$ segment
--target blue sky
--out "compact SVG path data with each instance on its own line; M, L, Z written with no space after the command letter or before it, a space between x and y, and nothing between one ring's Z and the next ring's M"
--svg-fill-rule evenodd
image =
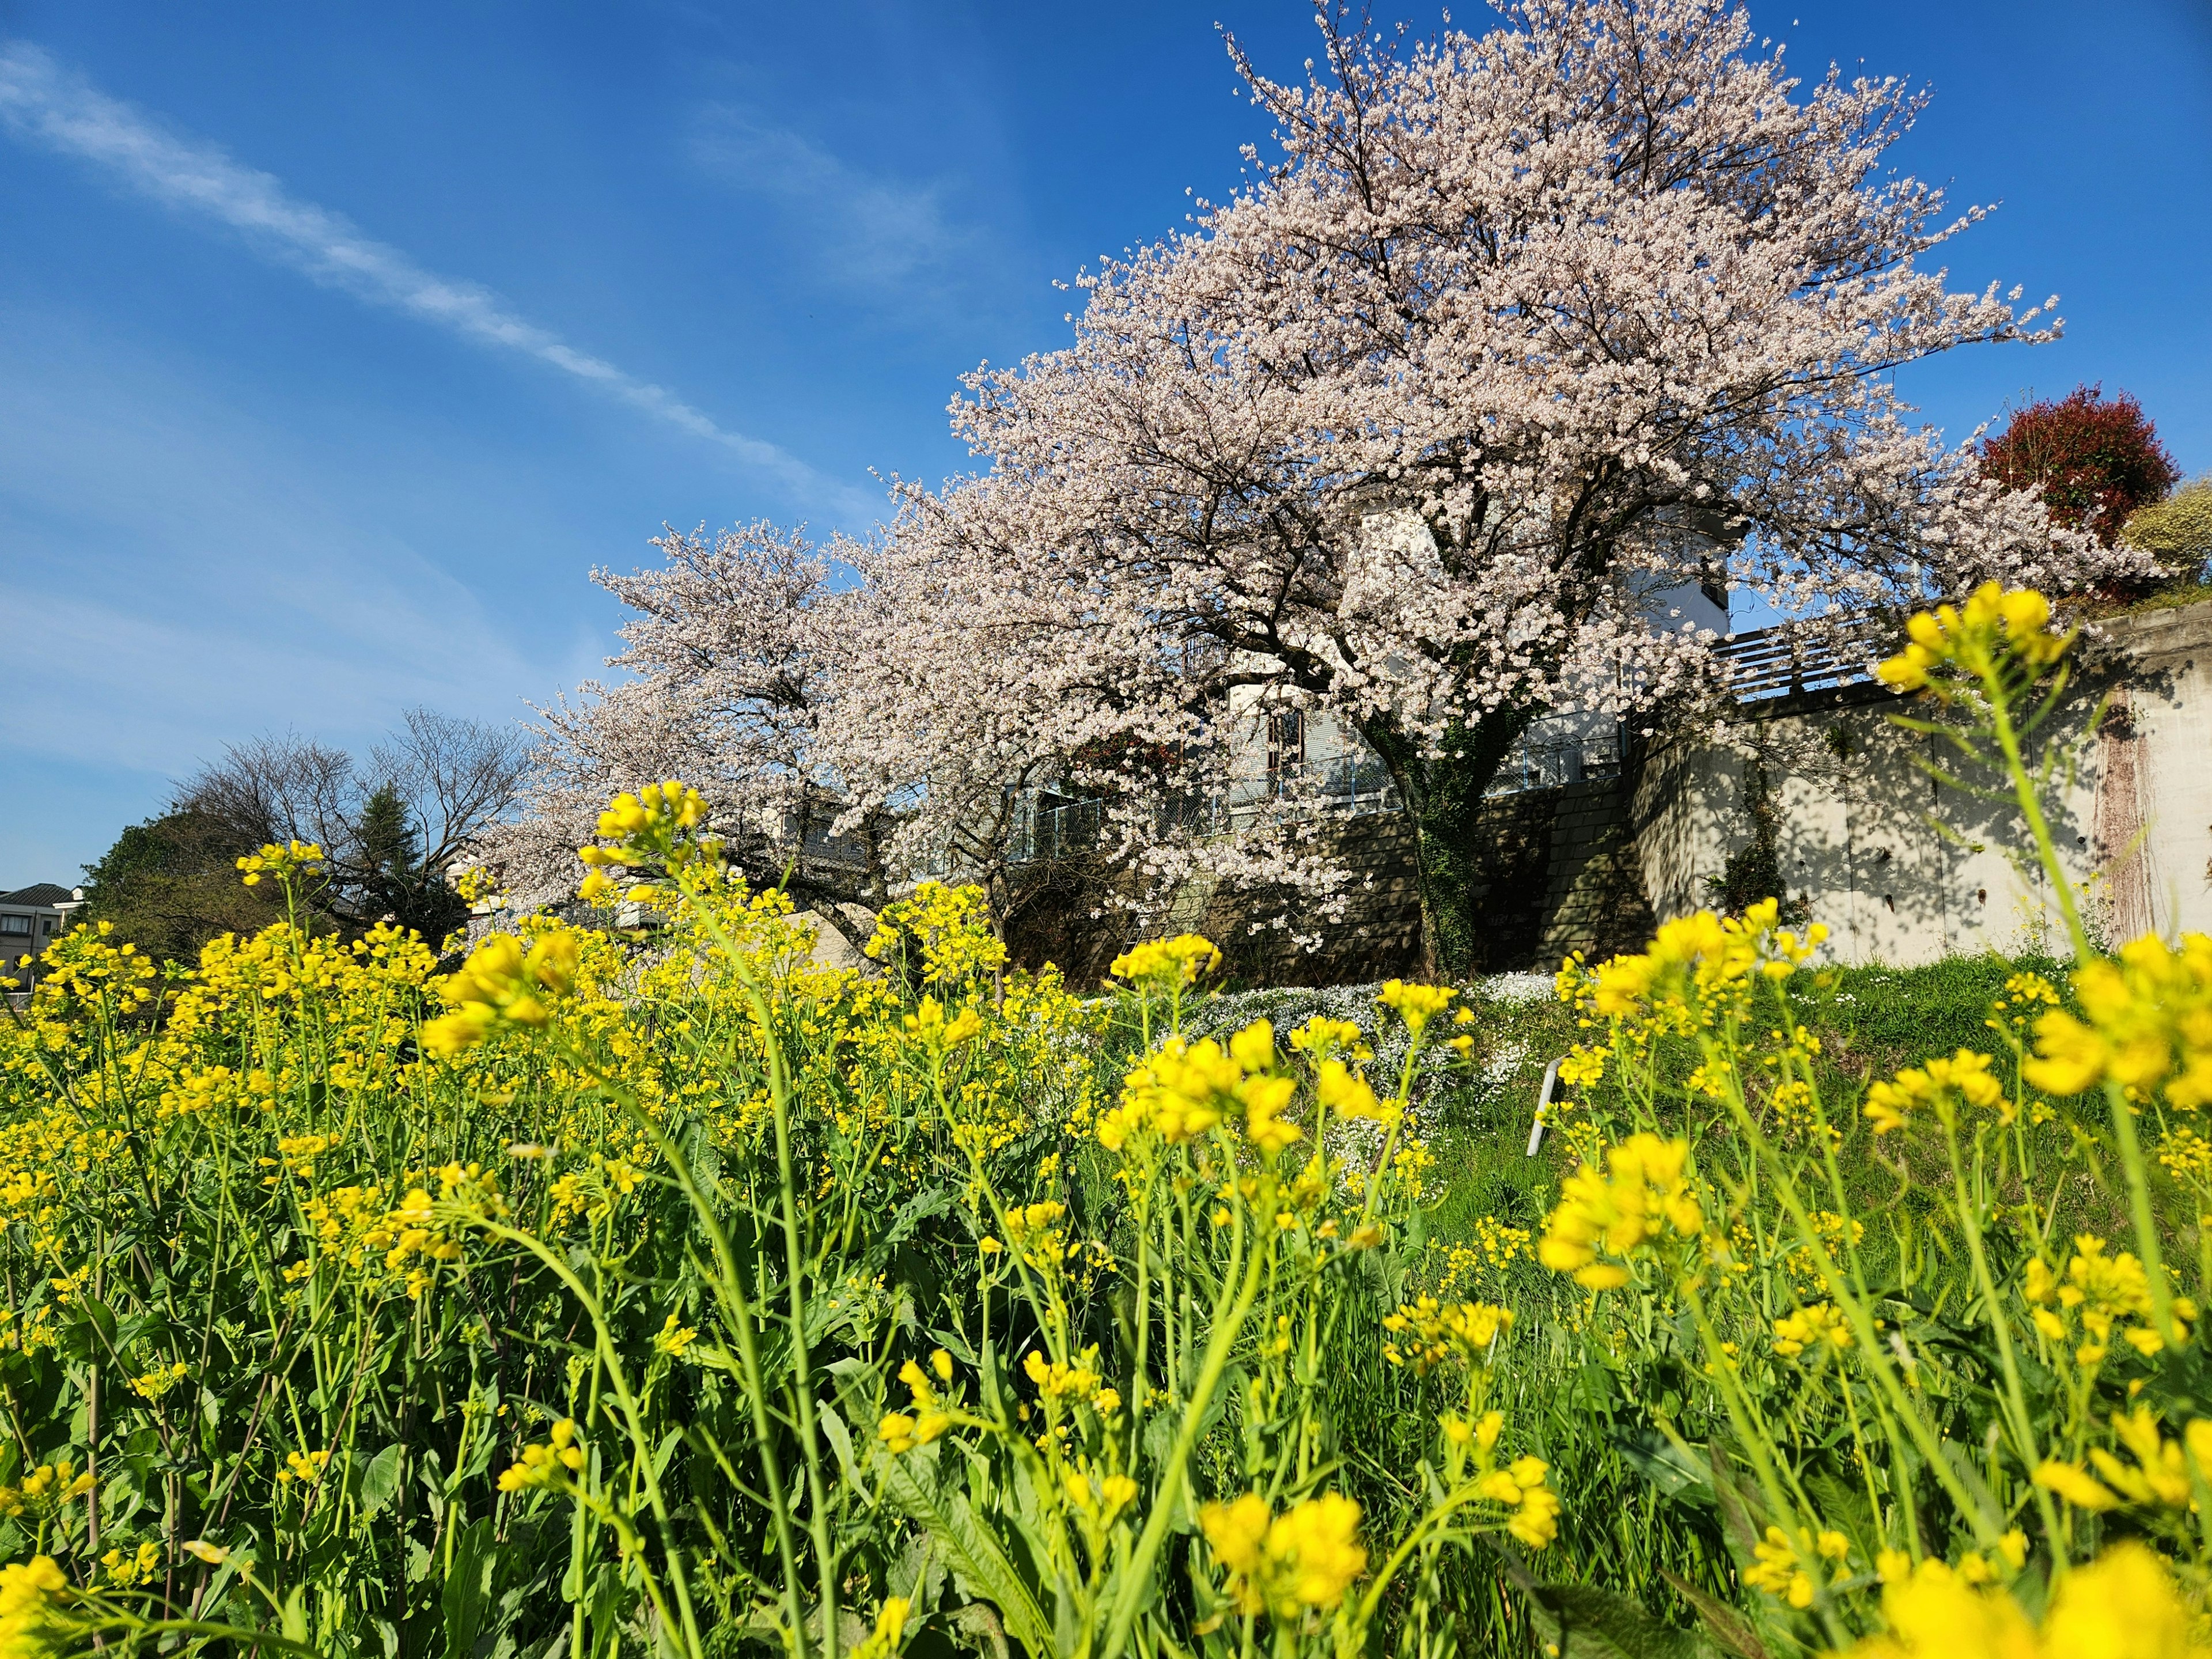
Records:
M769 517L862 530L882 501L869 470L937 478L964 465L942 415L958 372L1061 343L1067 299L1051 281L1179 222L1187 189L1225 194L1242 141L1265 134L1233 87L1216 17L1285 75L1311 50L1309 12L1295 0L1071 8L1008 3L288 5L0 0L0 886L65 881L227 740L284 726L364 748L411 703L502 720L596 670L618 617L586 572L648 561L657 526ZM1783 0L1753 10L1808 75L1831 61L1932 82L1938 96L1899 165L2002 210L1952 246L1956 278L2061 294L2069 337L2054 347L1960 354L1911 374L1907 391L1957 436L2017 398L2098 380L2139 396L2187 471L2212 469L2212 6L2204 0L2110 0L2109 3Z

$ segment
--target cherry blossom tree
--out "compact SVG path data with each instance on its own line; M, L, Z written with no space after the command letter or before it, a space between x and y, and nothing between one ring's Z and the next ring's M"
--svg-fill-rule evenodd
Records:
M813 552L762 525L720 539L666 538L667 572L604 581L640 611L620 662L641 678L549 718L548 820L614 784L675 768L731 800L837 799L841 830L878 834L890 869L1003 872L1012 816L1024 788L1046 783L1102 797L1113 852L1154 892L1195 870L1297 893L1301 918L1326 915L1347 880L1298 811L1241 825L1221 816L1240 727L1277 707L1318 711L1353 732L1385 763L1416 826L1430 950L1445 972L1475 959L1480 801L1501 761L1534 720L1557 711L1635 715L1725 689L1711 638L1669 611L1668 593L1723 580L1819 630L1997 577L2071 592L2148 559L2067 527L1913 418L1891 378L1903 366L1968 343L2048 340L2057 326L2011 294L1954 292L1928 256L1982 216L1881 165L1925 100L1899 80L1798 80L1727 0L1510 0L1498 28L1416 42L1321 13L1322 60L1289 85L1231 52L1280 149L1228 203L1198 205L1188 229L1083 276L1070 346L970 374L951 413L979 466L940 489L897 485L896 520L875 543L832 549L854 580L836 587Z
M1319 17L1325 58L1302 87L1273 82L1231 49L1283 151L1229 203L1201 207L1190 230L1085 275L1072 346L969 376L952 416L984 470L935 493L908 489L896 532L963 575L968 594L934 613L943 651L1021 650L1057 702L1038 714L1063 740L1113 727L1135 740L1189 744L1230 708L1288 699L1334 714L1382 757L1419 827L1424 896L1439 967L1459 968L1473 956L1476 808L1499 763L1533 719L1554 709L1632 712L1714 679L1710 639L1666 616L1654 596L1715 574L1815 625L1998 576L2072 591L2126 557L2051 525L2039 503L1980 476L1973 453L1913 423L1890 378L1899 367L1966 343L2050 339L2056 328L1996 292L1954 293L1925 257L1981 213L1948 214L1937 190L1879 170L1924 100L1899 80L1797 82L1724 0L1521 0L1496 31L1413 45Z
M839 827L860 864L860 887L880 896L886 870L878 854L882 824L869 812L847 813L840 773L818 733L844 654L864 641L865 592L831 582L831 567L803 533L758 521L714 535L668 530L651 543L665 556L662 567L627 574L596 569L592 577L635 613L609 665L632 677L611 684L592 682L538 712L538 742L519 819L494 831L486 855L516 898L538 903L570 897L582 872L574 849L592 839L598 817L613 794L651 781L678 777L699 788L713 807L716 828L753 880L781 881L794 854ZM790 873L802 897L814 886L804 859Z

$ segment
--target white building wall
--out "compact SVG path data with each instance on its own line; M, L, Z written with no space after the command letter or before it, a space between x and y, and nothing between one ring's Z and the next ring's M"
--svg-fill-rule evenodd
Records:
M1635 812L1646 892L1662 921L1711 903L1709 882L1752 837L1745 780L1762 754L1777 815L1777 851L1785 883L1832 931L1832 950L1842 961L1912 964L1956 953L2064 950L2064 931L2025 823L2002 777L1972 768L1944 738L1899 730L1887 718L1906 706L1870 690L1861 702L1739 722L1705 741L1680 741L1652 757L1638 784ZM2117 618L2105 630L2124 656L2117 673L2086 674L2053 718L2052 731L2074 750L2044 804L2065 869L2089 900L2093 928L2114 943L2145 932L2212 931L2212 604ZM1915 757L2000 798L1932 779Z

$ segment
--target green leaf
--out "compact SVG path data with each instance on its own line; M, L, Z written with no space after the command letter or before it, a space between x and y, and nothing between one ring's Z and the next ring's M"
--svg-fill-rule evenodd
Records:
M395 1442L381 1450L365 1466L361 1479L359 1495L359 1513L364 1522L375 1516L397 1492L401 1480L403 1446Z
M304 1644L308 1639L309 1628L305 1601L305 1585L295 1586L283 1603L280 1617L281 1633L286 1639Z
M1678 1631L1656 1620L1641 1606L1626 1597L1592 1585L1540 1586L1531 1592L1532 1612L1562 1659L1709 1659L1717 1650L1698 1632Z
M1672 1587L1696 1610L1712 1641L1737 1659L1771 1659L1770 1654L1742 1613L1692 1585L1670 1569L1662 1569L1662 1575Z
M1667 1498L1709 1508L1717 1504L1710 1467L1691 1447L1669 1440L1659 1431L1647 1429L1622 1434L1616 1438L1616 1448L1624 1460Z
M493 1570L496 1556L492 1517L486 1516L462 1527L453 1540L452 1565L445 1580L441 1597L446 1639L446 1659L470 1659L491 1595Z
M1043 1656L1054 1652L1053 1632L1041 1609L996 1539L976 1518L963 1493L954 1493L945 1502L921 1484L908 1457L896 1456L885 1460L885 1493L908 1518L928 1531L944 1550L948 1565L968 1593L994 1603L1009 1634L1032 1655Z
M857 1491L862 1490L858 1474L853 1443L847 1425L834 1407L826 1401L818 1401L817 1407L817 1420L836 1457L843 1480Z
M1507 1578L1524 1596L1537 1636L1556 1659L1721 1659L1721 1651L1700 1632L1679 1631L1659 1621L1638 1602L1613 1592L1587 1584L1541 1584L1534 1579L1520 1552L1500 1540L1487 1540Z

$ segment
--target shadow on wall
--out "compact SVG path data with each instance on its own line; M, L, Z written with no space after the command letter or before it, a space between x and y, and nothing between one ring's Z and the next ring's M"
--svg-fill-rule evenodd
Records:
M1655 913L1662 920L1714 903L1713 877L1758 834L1754 791L1766 778L1775 868L1788 895L1832 930L1831 949L1843 961L1908 965L1960 953L2063 953L2064 925L2023 817L2002 775L1964 756L1942 736L1904 731L1889 720L1903 705L1875 687L1859 686L1783 704L1698 740L1672 743L1650 758L1635 787L1638 854ZM2202 743L2209 700L2174 665L2136 655L2091 665L2070 689L2048 728L2064 748L2042 802L2064 870L2083 899L2093 933L2115 941L2157 927L2201 927L2207 921L2204 885L2157 890L2158 852L2167 847L2166 865L2202 870L2206 816L2187 791L2166 787L2178 743Z

